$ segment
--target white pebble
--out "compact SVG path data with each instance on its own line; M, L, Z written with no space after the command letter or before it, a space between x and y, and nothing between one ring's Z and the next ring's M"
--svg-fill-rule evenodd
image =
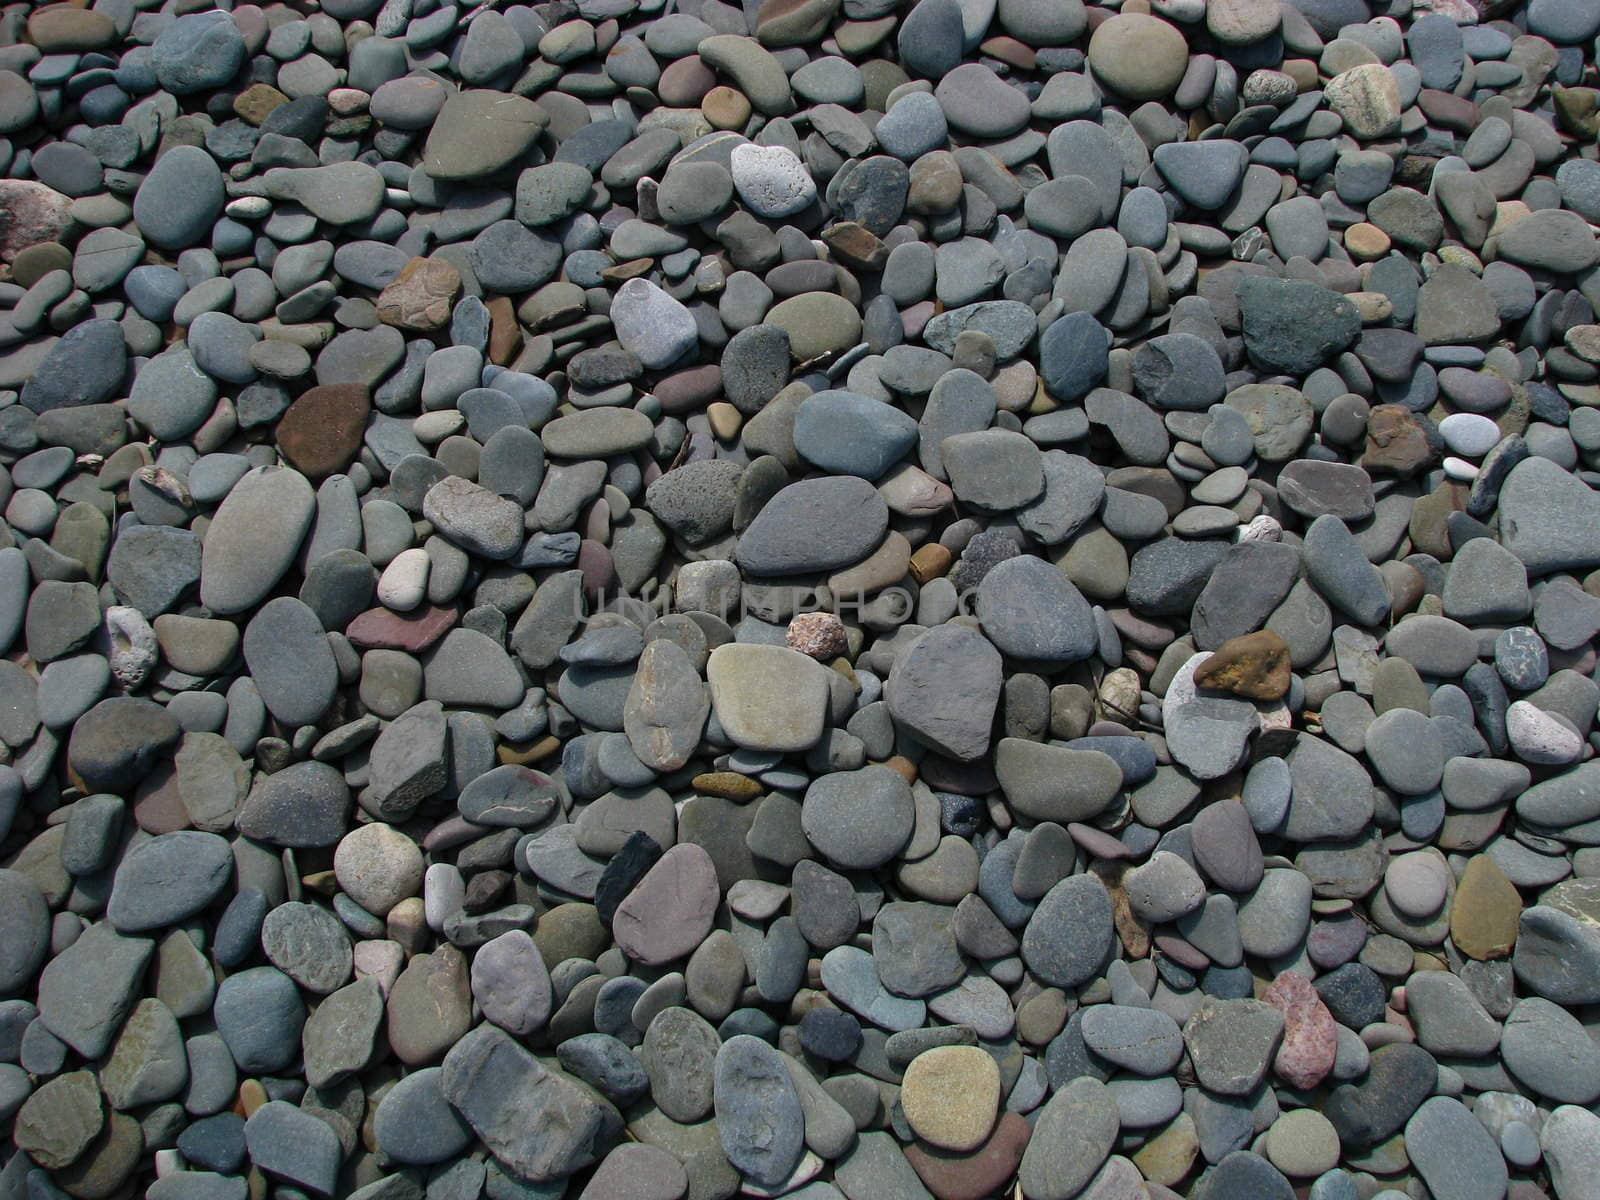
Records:
M1457 481L1468 482L1476 478L1479 468L1474 464L1462 458L1454 456L1447 456L1443 463L1443 469L1447 477Z
M1501 430L1494 421L1483 415L1463 412L1449 415L1439 423L1439 430L1448 447L1456 454L1472 458L1481 457L1494 447L1502 438Z
M1507 735L1517 756L1526 762L1537 764L1563 764L1575 761L1583 751L1584 740L1565 722L1525 700L1519 700L1509 706L1506 716Z
M761 146L747 142L733 148L730 164L733 181L740 196L753 211L765 218L774 219L792 215L806 208L816 198L817 188L803 161L793 151L781 146Z
M408 612L419 606L425 597L431 562L425 549L415 547L401 552L385 568L378 582L376 592L379 602L394 612Z
M1252 519L1249 523L1238 528L1237 541L1242 542L1277 542L1281 540L1282 532L1282 525L1273 517L1263 514Z
M110 647L108 657L113 677L129 692L136 691L159 660L158 641L150 624L139 610L125 606L112 606L106 610L104 619Z
M230 201L225 208L226 215L237 220L256 220L270 215L272 208L272 202L264 196L243 196Z

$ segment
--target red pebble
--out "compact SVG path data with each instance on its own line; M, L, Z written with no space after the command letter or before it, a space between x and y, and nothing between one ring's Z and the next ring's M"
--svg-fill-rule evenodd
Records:
M1285 1021L1284 1036L1274 1062L1274 1068L1278 1076L1293 1087L1304 1090L1314 1087L1325 1078L1334 1065L1337 1045L1337 1027L1333 1017L1307 978L1293 971L1285 971L1262 993L1261 1000L1282 1011Z

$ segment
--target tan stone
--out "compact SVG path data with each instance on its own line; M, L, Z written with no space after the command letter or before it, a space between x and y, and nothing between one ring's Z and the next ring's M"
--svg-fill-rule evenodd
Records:
M742 129L749 120L751 113L751 102L740 92L723 84L711 89L702 100L700 106L702 114L715 129L730 130Z
M1226 691L1255 700L1271 701L1279 699L1287 693L1290 684L1291 666L1289 647L1279 635L1268 630L1262 630L1227 640L1194 672L1194 682L1201 687Z
M942 576L949 570L953 557L949 549L936 543L930 543L921 547L912 555L909 566L910 573L919 585Z
M1489 959L1507 955L1515 945L1522 908L1520 895L1498 865L1486 855L1478 855L1470 859L1457 886L1450 914L1450 933L1456 948L1463 954L1476 959Z
M1401 112L1400 94L1397 82L1389 68L1377 63L1363 63L1341 73L1329 82L1325 90L1325 99L1331 109L1342 118L1348 131L1358 139L1369 140L1387 136L1398 130Z
M724 401L719 401L706 406L707 419L716 437L726 441L736 439L743 422L743 415L731 404Z
M1367 222L1360 222L1351 226L1345 231L1344 240L1346 249L1357 262L1373 261L1387 254L1391 245L1390 237L1376 226Z
M384 324L415 332L434 332L445 327L449 322L454 301L461 288L460 273L453 264L442 258L414 257L406 264L397 277L382 290L377 301L378 318Z
M75 1071L45 1082L26 1100L17 1113L12 1132L15 1145L46 1170L60 1170L81 1157L104 1127L105 1116L96 1079L90 1071Z
M1568 330L1564 337L1565 344L1574 354L1588 362L1600 364L1600 324L1585 324L1574 326Z
M112 18L106 13L70 4L56 4L36 8L27 19L27 33L30 40L44 53L78 52L101 49L116 40L116 30Z
M692 779L691 786L695 792L745 803L762 794L762 787L759 781L731 771L717 771L699 774Z
M1146 1142L1131 1158L1147 1181L1167 1187L1175 1187L1188 1173L1198 1153L1198 1138L1193 1119L1189 1114L1181 1112L1157 1134Z
M234 98L233 109L236 114L250 125L259 127L274 110L289 101L289 96L268 84L256 83Z
M906 1068L900 1099L907 1122L920 1138L942 1149L970 1152L984 1143L994 1125L1000 1097L1000 1078L997 1064L987 1052L976 1046L941 1046L923 1052Z
M1359 465L1369 472L1409 477L1436 461L1442 444L1435 429L1424 423L1420 416L1404 406L1397 405L1379 405L1371 409L1368 417L1366 446Z

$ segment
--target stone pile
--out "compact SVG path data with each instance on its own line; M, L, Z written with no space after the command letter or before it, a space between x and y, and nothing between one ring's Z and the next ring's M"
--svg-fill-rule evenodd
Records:
M1595 0L809 0L298 0L209 10L189 0L96 0L0 8L0 1200L480 1200L983 1200L1597 1200L1600 1196L1600 672L1600 88Z

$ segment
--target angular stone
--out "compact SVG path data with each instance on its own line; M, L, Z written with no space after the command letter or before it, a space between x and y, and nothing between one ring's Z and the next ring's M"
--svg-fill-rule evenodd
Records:
M554 1183L600 1159L622 1130L622 1120L614 1108L587 1087L558 1072L548 1069L502 1030L484 1023L460 1039L444 1058L442 1081L444 1095L467 1122L498 1161L522 1179L535 1183Z

